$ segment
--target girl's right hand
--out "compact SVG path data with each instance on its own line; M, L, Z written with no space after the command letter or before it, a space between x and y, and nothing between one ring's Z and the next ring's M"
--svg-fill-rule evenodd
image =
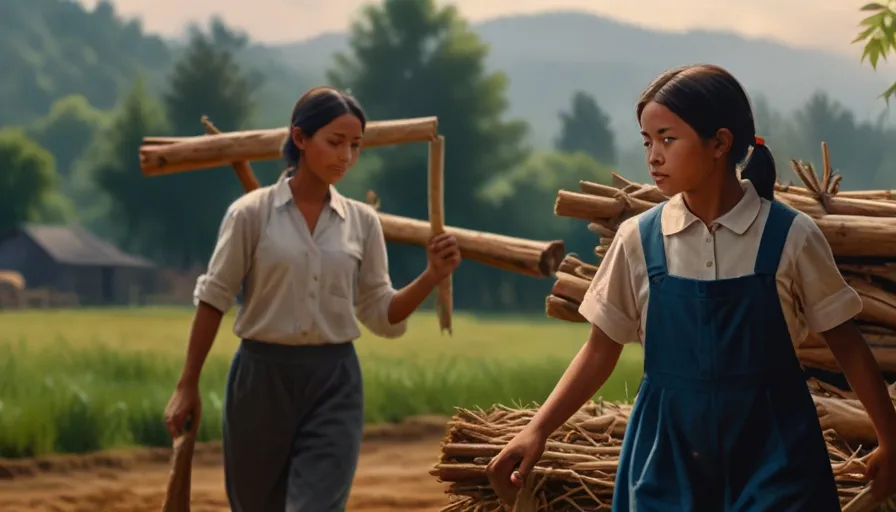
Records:
M529 473L540 459L545 451L546 443L546 437L531 428L526 428L518 434L491 460L486 469L491 486L503 503L512 506L516 500L519 489L523 487Z
M191 384L185 385L179 384L175 390L168 403L165 412L165 422L170 435L175 438L187 431L195 431L200 421L202 405L198 385Z

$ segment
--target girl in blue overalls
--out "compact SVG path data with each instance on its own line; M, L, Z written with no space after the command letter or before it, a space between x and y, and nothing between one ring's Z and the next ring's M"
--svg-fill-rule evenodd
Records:
M749 98L735 78L719 67L700 65L666 71L643 92L637 110L648 165L657 186L669 200L621 225L579 310L592 324L591 335L555 389L527 427L492 460L487 469L492 486L503 501L513 504L519 487L543 453L548 436L598 391L616 366L624 343L640 339L644 347L644 378L625 433L616 480L613 512L836 512L840 510L835 482L816 411L793 347L811 329L822 333L850 384L871 417L880 442L867 470L875 497L883 498L896 492L896 415L874 357L851 319L861 310L861 300L840 275L824 236L810 218L772 199L776 174L773 157L756 133ZM738 179L736 167L748 158Z

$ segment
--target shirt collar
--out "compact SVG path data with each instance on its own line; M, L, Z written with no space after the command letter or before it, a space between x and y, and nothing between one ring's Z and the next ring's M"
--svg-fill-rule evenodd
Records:
M276 183L274 192L275 206L279 208L293 201L292 193L289 186L289 181L293 178L289 177L284 177ZM346 198L339 193L334 186L329 185L329 206L343 221L346 217Z
M758 216L761 206L761 200L752 184L749 180L741 180L741 185L744 191L744 196L733 208L717 219L714 223L724 227L739 235L744 234ZM700 221L687 207L681 193L671 198L663 210L661 223L663 235L670 236L682 232L692 224Z

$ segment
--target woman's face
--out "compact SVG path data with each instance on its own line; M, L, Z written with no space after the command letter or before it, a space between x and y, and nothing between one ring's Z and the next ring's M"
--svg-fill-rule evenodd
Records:
M650 101L643 110L640 121L645 150L645 155L648 168L659 190L668 197L681 192L687 192L699 188L716 169L719 158L724 158L730 146L729 130L720 130L719 136L707 141L703 140L692 127L664 106Z
M324 182L331 185L340 181L355 163L359 154L363 134L361 121L355 116L351 114L345 114L336 118L328 124L321 128L310 138L304 137L298 128L293 128L293 137L297 145L302 151L302 161L307 170L311 171Z

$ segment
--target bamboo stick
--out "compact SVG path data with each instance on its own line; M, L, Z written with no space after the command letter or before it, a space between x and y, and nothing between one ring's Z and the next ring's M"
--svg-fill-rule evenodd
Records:
M429 143L429 164L428 168L429 194L429 214L431 235L435 236L444 233L445 229L444 220L445 215L444 204L444 181L443 177L444 159L444 148L445 140L443 136L439 136ZM448 331L450 336L452 333L452 312L453 308L452 285L452 276L448 276L437 288L436 307L441 332Z
M289 126L275 129L240 131L211 136L148 138L139 150L141 169L145 176L154 176L221 166L237 161L271 160L280 158L282 142L291 134ZM421 118L369 122L361 146L366 148L414 142L433 141L437 135L437 117L425 117Z
M564 244L561 240L544 242L524 239L454 227L446 227L445 230L456 237L463 258L506 270L522 274L543 277L553 276L564 255ZM426 222L384 213L380 213L380 218L387 240L425 247L430 237L430 224Z

